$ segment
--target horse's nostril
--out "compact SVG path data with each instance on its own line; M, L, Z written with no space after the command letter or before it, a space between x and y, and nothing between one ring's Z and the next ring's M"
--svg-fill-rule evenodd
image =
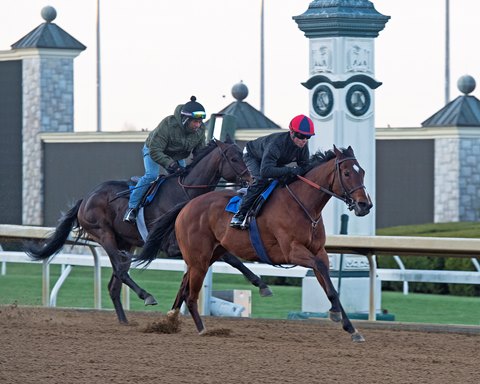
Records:
M358 204L360 208L365 209L371 209L373 206L373 204L368 202L359 202Z

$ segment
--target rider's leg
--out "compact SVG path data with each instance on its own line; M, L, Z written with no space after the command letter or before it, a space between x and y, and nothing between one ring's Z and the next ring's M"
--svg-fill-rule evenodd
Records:
M239 228L243 229L248 227L246 225L242 225L248 212L259 195L263 192L265 188L268 183L268 180L260 179L255 179L254 183L248 187L246 195L242 199L238 212L233 216L231 221L230 226L234 228Z
M145 144L142 151L143 153L143 159L145 170L145 174L138 180L137 184L130 194L128 208L124 217L124 221L135 222L138 208L139 205L143 196L148 189L149 185L158 177L160 170L160 165L154 161L149 154L149 150Z
M248 152L244 148L243 160L246 165L248 170L254 181L247 189L247 193L243 196L241 204L237 213L233 216L231 221L230 226L234 228L241 229L241 226L245 220L245 216L258 195L262 191L258 192L258 183L262 180L260 174L260 162L255 159L248 154Z

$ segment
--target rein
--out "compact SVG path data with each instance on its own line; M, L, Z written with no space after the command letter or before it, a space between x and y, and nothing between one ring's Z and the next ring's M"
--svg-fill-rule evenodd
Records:
M343 194L339 195L329 189L319 185L316 183L302 176L298 175L297 174L297 178L309 185L321 191L346 203L350 211L354 209L354 201L351 195L354 192L359 189L365 188L366 187L362 184L348 191L346 189L344 185L343 180L341 176L340 169L339 165L343 162L349 160L356 160L356 157L348 157L340 160L336 160L335 167L335 172L338 176L340 184L343 190ZM310 220L313 228L316 228L321 218L321 213L318 219L314 219L309 213L307 209L289 187L290 186L286 185L286 189L297 203L302 209Z
M182 183L181 177L178 177L177 181L180 186L185 189L201 189L215 187L225 187L238 186L242 186L242 184L238 183L229 183L227 182L223 183L211 184L187 185Z
M297 203L302 209L308 217L310 219L312 227L314 230L316 228L321 218L321 213L319 217L319 218L315 220L309 213L307 209L306 208L297 197L289 187L287 184L286 186L285 186L287 190Z
M341 186L343 190L343 195L339 195L331 190L319 185L312 181L302 176L298 175L297 176L300 180L313 187L325 193L342 201L347 204L348 208L350 211L354 209L354 201L351 195L354 192L359 189L365 189L364 183L348 191L346 189L344 185L342 177L341 177L339 165L343 162L349 160L353 160L357 161L355 157L348 157L343 159L336 161L335 166L335 171L338 176Z

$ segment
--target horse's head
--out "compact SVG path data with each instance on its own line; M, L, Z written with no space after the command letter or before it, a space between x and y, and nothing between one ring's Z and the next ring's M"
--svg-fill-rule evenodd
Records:
M251 176L243 160L243 156L241 148L228 138L225 142L214 140L219 149L222 156L219 171L221 177L230 182L240 182L242 183L251 182Z
M350 145L347 149L341 150L334 146L335 160L335 171L334 182L332 188L333 192L339 196L347 204L349 209L354 211L356 216L364 216L368 214L373 205L369 195L364 185L364 178L365 172L359 164L355 157L353 150Z

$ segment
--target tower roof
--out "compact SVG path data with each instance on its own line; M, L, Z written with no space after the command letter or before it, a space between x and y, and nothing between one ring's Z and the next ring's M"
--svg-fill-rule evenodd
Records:
M255 130L260 129L276 129L281 127L268 118L261 112L256 109L247 102L243 101L248 95L248 87L242 82L235 84L232 88L232 95L236 100L217 113L220 114L228 114L236 117L236 125L237 129Z
M248 103L244 101L240 100L233 102L221 110L218 114L228 114L232 115L236 117L236 121L237 129L263 129L280 128L280 126L271 120L263 114Z
M16 42L11 45L12 49L41 48L67 49L72 50L78 50L82 51L86 49L86 46L81 43L57 25L51 22L56 18L56 12L54 8L47 6L42 9L42 16L46 21L38 26L33 30Z
M470 76L466 75L459 79L457 84L460 91L464 93L464 95L459 96L423 122L421 126L426 127L480 127L480 101L474 96L467 95L475 89L475 80Z

